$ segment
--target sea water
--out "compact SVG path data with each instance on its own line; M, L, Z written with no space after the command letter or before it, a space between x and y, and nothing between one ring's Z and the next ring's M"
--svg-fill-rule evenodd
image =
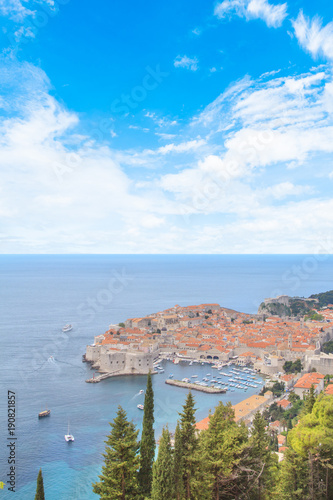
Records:
M103 463L104 441L119 404L140 429L143 412L136 407L145 399L138 392L146 386L146 376L121 377L105 380L98 384L86 384L85 380L93 375L90 366L81 362L87 344L92 343L95 335L103 333L109 325L162 310L178 304L182 306L213 302L242 312L255 313L263 298L281 294L304 296L332 289L333 256L319 256L289 255L276 256L258 255L243 256L213 255L162 255L26 256L0 256L1 296L1 338L0 361L1 378L0 419L0 480L6 484L0 492L2 498L15 498L8 489L9 456L7 420L7 392L14 391L16 400L15 455L16 498L23 500L34 498L38 469L42 468L47 500L98 499L92 492L91 483L97 480ZM166 385L165 380L172 371L174 378L197 376L199 381L209 372L216 377L219 373L210 367L185 363L175 364L164 362L165 373L153 376L155 399L155 430L157 439L164 424L173 432L186 395L185 389ZM260 390L250 387L247 392L237 389L233 392L217 395L194 392L197 420L203 419L219 400L235 403ZM47 406L51 411L50 417L39 420L38 413ZM76 441L67 444L63 438L69 428ZM64 334L61 328L67 323L73 324L73 331Z

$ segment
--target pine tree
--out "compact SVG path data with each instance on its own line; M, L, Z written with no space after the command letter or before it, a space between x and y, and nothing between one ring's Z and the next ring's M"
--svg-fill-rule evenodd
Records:
M177 424L175 432L174 451L174 469L175 491L177 500L182 500L184 491L183 478L183 452L181 431L179 422L177 420Z
M208 429L200 433L199 444L200 467L198 469L196 476L195 487L198 498L213 498L217 500L221 499L225 500L229 499L240 498L238 483L242 483L246 482L246 477L241 477L242 473L240 468L236 468L240 462L243 449L247 442L248 433L244 425L237 425L234 419L234 412L229 402L226 406L221 401L216 408L214 414L210 416ZM242 491L246 490L246 486Z
M289 447L284 455L284 459L282 462L279 477L276 486L275 497L284 500L302 500L308 498L308 490L307 486L309 473L306 460Z
M196 462L196 456L197 440L195 432L195 410L194 406L195 402L190 391L183 407L183 411L180 415L181 445L182 453L183 480L186 499L192 499L191 490L191 482L195 470Z
M173 461L173 455L171 446L170 435L168 429L163 428L162 435L159 446L158 456L156 461L153 466L153 471L152 494L151 496L152 500L173 500L175 497L175 487Z
M272 455L269 445L269 438L265 430L266 422L258 410L255 415L253 422L252 432L249 440L249 444L251 451L251 467L257 473L254 481L254 485L251 496L260 499L265 498L268 487L271 477L271 472L270 468L273 466L276 455Z
M333 482L332 480L333 472L333 396L320 394L316 400L311 413L302 416L298 425L291 430L288 435L288 443L295 452L307 462L308 474L307 486L311 500L329 499L333 498Z
M44 488L43 481L42 470L40 469L38 474L37 481L37 487L36 491L35 500L45 500Z
M153 423L154 425L154 395L152 385L151 373L149 372L147 380L147 385L144 403L144 409L142 433L140 445L140 467L138 477L138 479L142 495L149 497L150 495L152 484L152 471L155 454L155 441Z
M105 460L105 464L102 468L102 473L99 477L100 481L93 484L93 491L99 495L101 500L117 500L134 499L138 497L138 492L137 473L139 465L139 458L137 454L139 446L137 439L138 433L133 423L128 421L126 413L119 405L117 414L113 422L110 423L111 431L107 438L105 452L103 456Z

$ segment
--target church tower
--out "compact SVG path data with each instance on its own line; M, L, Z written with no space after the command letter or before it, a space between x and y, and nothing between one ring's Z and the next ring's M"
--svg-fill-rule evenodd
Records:
M291 349L292 347L292 337L291 332L288 337L288 348Z

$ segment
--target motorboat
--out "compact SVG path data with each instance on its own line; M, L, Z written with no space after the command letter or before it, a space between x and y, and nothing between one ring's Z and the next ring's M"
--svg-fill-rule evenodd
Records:
M63 332L68 332L72 330L73 328L74 327L70 324L66 324L62 329Z

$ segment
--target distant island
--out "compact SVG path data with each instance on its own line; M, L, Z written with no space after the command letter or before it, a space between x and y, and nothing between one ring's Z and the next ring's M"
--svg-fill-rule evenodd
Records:
M260 306L257 314L247 314L222 307L217 303L186 306L175 305L174 307L139 318L131 318L117 325L111 325L105 333L94 338L94 343L87 346L83 359L91 364L93 369L100 373L99 377L88 380L94 382L113 376L143 374L154 371L154 363L163 358L178 362L182 360L205 362L220 364L231 362L240 365L252 364L257 371L269 375L282 371L286 362L295 363L299 359L306 371L317 370L324 374L333 374L333 356L322 351L322 346L333 339L333 290L305 298L283 296L266 299Z

